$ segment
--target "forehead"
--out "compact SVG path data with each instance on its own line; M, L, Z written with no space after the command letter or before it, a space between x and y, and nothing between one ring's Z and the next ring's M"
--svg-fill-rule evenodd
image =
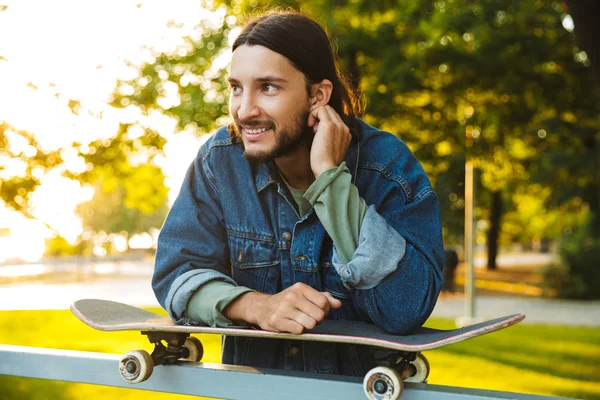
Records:
M304 75L294 67L287 58L263 46L257 45L240 45L233 53L230 66L230 78L240 81L250 80L255 80L265 76L273 76L282 78L291 82L296 81L302 83L304 80Z

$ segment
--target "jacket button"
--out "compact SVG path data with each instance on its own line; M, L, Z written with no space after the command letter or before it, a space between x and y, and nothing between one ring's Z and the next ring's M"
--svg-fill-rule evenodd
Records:
M294 356L298 355L299 351L299 348L296 346L291 346L288 354L293 357Z
M291 240L292 236L289 232L284 232L282 236L283 240L289 242Z

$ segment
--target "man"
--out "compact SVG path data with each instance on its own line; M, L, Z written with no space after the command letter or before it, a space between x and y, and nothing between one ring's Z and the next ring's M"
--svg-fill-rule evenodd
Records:
M329 318L370 321L390 332L402 334L422 325L433 309L442 284L441 268L444 260L438 200L419 163L405 145L393 135L378 130L357 118L360 107L338 70L328 36L317 23L298 13L269 13L250 22L235 41L228 80L231 87L229 107L233 123L216 131L201 149L189 169L179 195L168 216L159 236L153 287L160 303L177 323L220 326L253 325L271 331L300 333ZM376 354L365 347L335 344L229 337L224 340L223 363L352 375L362 375L375 364Z

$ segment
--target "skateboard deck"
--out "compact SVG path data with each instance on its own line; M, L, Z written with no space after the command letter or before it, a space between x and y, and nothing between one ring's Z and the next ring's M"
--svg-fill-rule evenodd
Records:
M175 332L195 334L217 334L229 336L237 336L342 343L369 345L392 350L419 352L433 349L483 335L514 325L525 318L524 314L516 314L494 319L458 329L442 330L422 327L407 335L392 335L373 324L356 321L326 320L312 330L299 335L273 332L251 328L219 328L196 325L190 326L174 324L168 316L161 316L145 310L125 304L105 300L83 299L72 303L71 311L83 322L93 328L103 331L122 331L127 330L157 332Z
M203 354L203 347L200 340L190 334L215 334L233 336L341 343L372 346L391 351L388 355L377 361L377 366L366 374L363 381L363 390L368 399L377 400L381 399L396 400L402 395L404 382L426 382L430 369L429 362L421 352L460 342L508 327L519 322L526 317L523 313L498 318L461 328L449 330L442 330L422 327L407 335L393 335L370 323L355 321L326 320L313 329L300 334L278 333L252 328L219 328L197 325L176 325L168 316L161 316L145 310L125 304L111 301L92 299L83 299L72 303L71 309L75 316L92 328L103 331L141 331L155 346L152 355L143 350L134 350L124 354L119 363L119 373L128 383L139 383L149 378L155 365L169 365L181 361L201 362Z

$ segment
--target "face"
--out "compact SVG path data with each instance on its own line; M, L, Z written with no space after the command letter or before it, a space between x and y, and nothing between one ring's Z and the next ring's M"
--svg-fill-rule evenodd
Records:
M290 155L301 146L308 145L313 135L312 128L307 126L310 105L304 75L293 66L287 58L262 46L241 45L234 51L230 67L230 75L228 79L231 90L229 106L234 123L235 132L243 141L245 158L250 162L259 163Z

